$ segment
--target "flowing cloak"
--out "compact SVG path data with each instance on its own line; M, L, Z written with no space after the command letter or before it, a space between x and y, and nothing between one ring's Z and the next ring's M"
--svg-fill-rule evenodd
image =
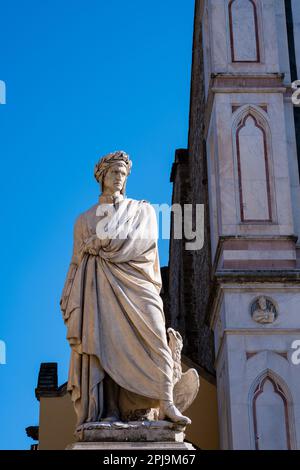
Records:
M115 212L98 217L96 213L100 206L96 205L78 217L75 225L73 255L61 300L61 307L67 328L67 338L71 347L71 356L68 383L79 424L98 421L103 415L104 406L103 393L103 379L107 373L121 388L138 395L156 400L173 400L173 360L167 341L162 300L160 296L161 279L157 243L157 224L155 210L149 203L126 198L114 206L105 204L114 208ZM117 219L118 223L111 225L117 227L122 236L99 241L101 246L97 255L91 254L87 248L91 240L96 238L97 223L106 219L106 228Z

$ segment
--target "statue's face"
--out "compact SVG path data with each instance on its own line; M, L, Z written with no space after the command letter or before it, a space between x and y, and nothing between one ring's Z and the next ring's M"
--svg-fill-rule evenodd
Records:
M264 297L260 297L259 300L259 305L262 310L265 310L267 306L266 303L266 299Z
M103 182L103 190L107 193L114 193L118 191L121 192L124 186L126 180L127 174L126 166L121 163L116 163L109 168L106 173Z

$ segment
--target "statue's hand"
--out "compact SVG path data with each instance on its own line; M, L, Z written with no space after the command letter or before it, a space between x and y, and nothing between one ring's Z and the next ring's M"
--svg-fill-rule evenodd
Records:
M98 256L100 250L102 246L102 242L101 241L97 236L98 235L94 235L84 241L82 248L82 254L87 253L94 256Z

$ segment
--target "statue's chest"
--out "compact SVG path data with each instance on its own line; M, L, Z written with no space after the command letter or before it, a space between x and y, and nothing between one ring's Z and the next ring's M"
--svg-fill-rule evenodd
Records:
M88 238L93 235L97 234L97 227L100 224L104 226L111 222L112 218L116 218L116 212L111 208L109 208L109 212L100 206L96 206L95 209L85 214L85 221L83 229L85 238Z

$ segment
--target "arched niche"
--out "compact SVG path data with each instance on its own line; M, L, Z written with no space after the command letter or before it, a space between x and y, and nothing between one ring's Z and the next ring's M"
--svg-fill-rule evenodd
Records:
M276 375L270 371L267 371L258 378L252 388L250 402L253 426L252 431L256 450L289 450L293 449L292 429L292 401L291 396L285 383Z
M232 62L237 63L256 63L260 62L260 50L258 24L257 1L251 0L231 0L228 5L229 11L229 18L230 38Z
M268 145L269 137L269 128L266 121L252 108L248 108L240 117L233 129L236 148L237 172L241 222L256 223L261 223L272 222L274 218L272 203L271 160L270 149Z

